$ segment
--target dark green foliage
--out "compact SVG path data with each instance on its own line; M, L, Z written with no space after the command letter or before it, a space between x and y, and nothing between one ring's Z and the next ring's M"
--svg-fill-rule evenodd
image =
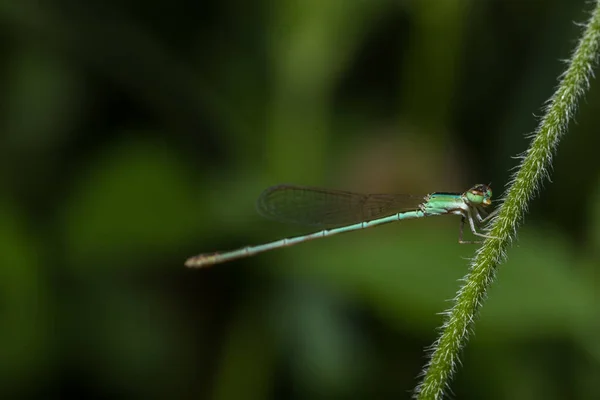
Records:
M0 4L0 164L0 398L66 397L232 399L408 399L425 361L422 349L434 342L443 318L437 313L449 307L476 247L457 244L458 220L451 217L407 222L323 240L202 271L187 270L181 263L193 254L257 243L306 231L260 219L252 205L265 187L286 182L366 192L406 192L459 191L476 183L491 183L497 199L519 161L510 158L528 147L524 136L540 122L531 116L551 94L582 29L571 22L587 20L585 1L405 1L375 0L183 1L56 1L20 0ZM552 164L552 184L545 184L543 195L531 203L527 219L481 311L474 336L462 353L463 366L451 386L457 399L587 399L600 397L599 303L600 195L597 158L600 94L594 81Z

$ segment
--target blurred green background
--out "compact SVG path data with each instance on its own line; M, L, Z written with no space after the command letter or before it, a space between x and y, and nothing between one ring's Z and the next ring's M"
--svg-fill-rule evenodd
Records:
M523 136L534 130L544 102L550 95L581 30L572 21L586 21L592 5L583 1L418 0L137 1L9 0L1 1L0 192L0 397L5 398L62 398L72 395L97 398L261 399L408 399L426 360L424 351L433 341L476 247L457 244L458 217L405 222L314 242L203 270L187 270L182 264L188 256L281 238L310 231L265 221L254 210L255 199L266 186L285 182L367 192L402 192L461 191L476 183L492 183L497 200L529 141ZM600 96L599 82L594 82L554 160L552 180L535 200L484 307L452 386L454 399L600 399L600 273L600 184L597 157Z

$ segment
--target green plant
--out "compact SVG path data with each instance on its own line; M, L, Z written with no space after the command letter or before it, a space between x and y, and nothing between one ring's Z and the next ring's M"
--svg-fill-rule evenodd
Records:
M583 33L571 57L567 62L567 70L561 75L556 91L548 101L539 125L532 137L531 145L521 157L521 164L512 178L496 217L492 220L489 230L491 238L487 239L472 260L470 270L464 280L464 285L459 289L452 308L447 312L441 335L433 345L430 359L426 366L423 379L416 389L416 397L420 399L436 399L442 397L456 368L459 353L466 343L471 329L484 300L488 289L494 280L497 267L506 257L506 250L516 237L517 229L527 210L528 203L539 189L544 178L548 178L548 170L551 165L553 155L560 139L566 132L568 125L576 110L578 101L589 87L589 81L593 74L593 67L597 60L600 43L600 2L596 2L595 8L587 23L583 25Z

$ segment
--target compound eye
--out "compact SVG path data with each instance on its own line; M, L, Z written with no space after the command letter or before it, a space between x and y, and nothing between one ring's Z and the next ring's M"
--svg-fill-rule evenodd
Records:
M467 197L468 201L474 204L484 204L485 197L484 195L481 191L473 190L472 190L467 192Z

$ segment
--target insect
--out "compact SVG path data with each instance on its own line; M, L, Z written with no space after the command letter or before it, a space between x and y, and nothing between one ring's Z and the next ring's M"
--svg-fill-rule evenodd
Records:
M284 184L268 188L261 194L257 202L257 209L262 216L279 221L308 225L324 226L328 228L314 233L279 240L259 245L249 246L229 251L200 254L189 258L185 263L186 267L199 268L255 255L264 252L338 234L372 227L403 220L452 214L461 216L459 243L481 243L477 241L463 241L463 227L467 221L473 234L479 237L486 238L491 237L476 230L494 215L485 209L491 205L492 190L488 185L478 184L463 193L443 192L436 192L423 196L417 196L402 194L364 194L335 190Z

